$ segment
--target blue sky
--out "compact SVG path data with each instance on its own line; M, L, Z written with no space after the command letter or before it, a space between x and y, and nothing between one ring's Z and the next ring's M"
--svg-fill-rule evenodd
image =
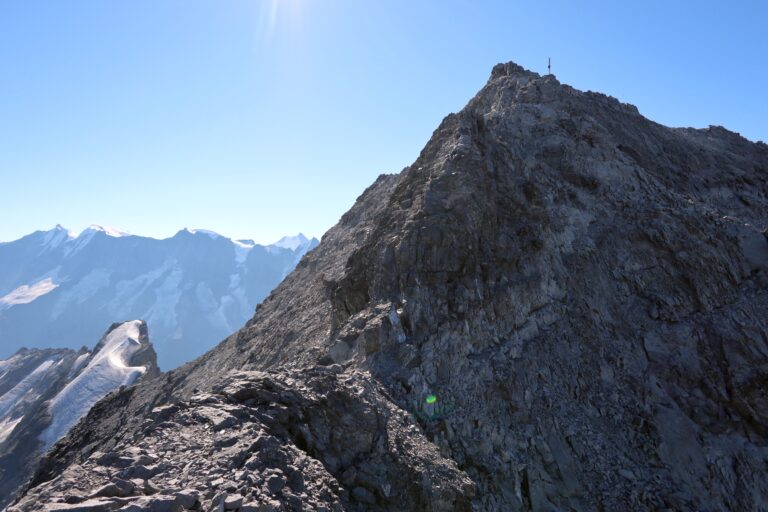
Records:
M719 123L751 139L768 141L767 52L768 1L539 2L475 0L190 0L72 1L8 0L0 5L0 241L60 223L77 231L92 223L119 227L138 234L165 237L184 227L208 228L229 236L267 242L298 231L318 236L335 223L379 173L399 171L414 160L444 115L461 109L486 80L494 63L511 60L542 73L550 56L558 79L581 89L599 90L636 105L645 116L667 125L703 127Z

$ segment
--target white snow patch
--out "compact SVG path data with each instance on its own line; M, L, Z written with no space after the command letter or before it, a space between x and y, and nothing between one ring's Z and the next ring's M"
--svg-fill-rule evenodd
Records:
M75 237L70 239L65 250L65 256L69 257L77 253L90 243L96 233L103 233L111 237L118 238L132 235L128 232L112 227L106 227L96 224L92 224Z
M75 233L66 229L60 225L58 223L55 228L47 232L43 240L43 250L56 248L63 243L73 239L76 237Z
M79 375L66 386L49 404L52 421L40 437L47 449L68 432L70 428L86 414L96 402L120 386L132 384L137 378L145 373L147 369L142 366L134 367L128 366L128 361L141 347L139 340L141 321L132 321L124 323L108 334L103 344Z
M102 232L111 237L118 238L127 236L131 236L131 233L114 227L104 226L96 224L92 224L82 232L79 236L91 236L97 232Z
M154 303L142 317L146 320L148 324L155 326L163 326L169 329L175 328L178 324L176 312L176 307L182 294L181 284L183 279L183 270L179 268L173 268L161 285L155 288L155 294L156 298Z
M300 233L295 236L285 236L271 246L288 249L294 251L301 246L306 244L309 240L304 234Z
M0 424L0 443L3 443L16 427L22 420L23 416L15 419L5 418Z
M107 307L114 318L123 318L132 316L131 312L136 301L143 296L146 290L177 264L176 259L167 258L160 267L132 279L119 281L116 285L116 291L113 296Z
M5 360L0 360L0 379L7 372L9 367L15 366L17 361L23 357L19 354L15 354L9 358Z
M230 295L225 296L225 298L231 297L236 302L239 309L239 316L243 318L248 318L253 315L255 304L251 304L245 294L245 290L241 285L242 276L238 274L232 274L230 277L229 287ZM224 306L224 297L222 300L222 309Z
M30 392L34 392L36 385L47 375L47 371L53 364L55 360L49 359L40 364L38 367L23 379L14 387L0 397L0 418L6 416L9 411Z
M48 294L60 285L56 283L49 277L38 281L29 285L23 285L17 288L6 295L0 298L0 311L7 309L15 305L27 304L44 295Z
M250 251L255 246L251 245L249 246L233 241L234 245L235 255L235 261L237 265L243 265Z
M90 352L85 352L77 357L73 364L69 374L68 378L70 378L79 372L91 354Z
M204 234L210 237L215 239L223 236L220 234L210 230L202 229L195 229L185 228L186 231L192 234Z
M226 306L232 299L227 295L221 298L221 301L217 300L209 286L203 282L199 282L196 288L196 294L201 310L206 313L206 317L211 325L220 325L224 331L229 332L233 331L229 323L225 313Z
M218 307L218 303L211 289L206 283L201 281L197 283L195 291L198 302L202 311L210 311L214 310Z
M111 278L111 271L97 268L91 271L63 294L54 306L51 317L54 319L58 318L66 309L70 303L81 304L95 295L101 289L109 286Z
M96 232L97 231L92 231L84 230L82 233L70 241L65 248L64 255L66 257L70 257L74 255L88 245L92 239Z

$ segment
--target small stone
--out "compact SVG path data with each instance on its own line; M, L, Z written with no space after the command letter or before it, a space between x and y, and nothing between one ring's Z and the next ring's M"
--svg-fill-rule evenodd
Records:
M92 460L98 462L100 461L98 460L105 456L105 453L100 451L94 451L87 459Z
M156 496L151 499L150 504L150 508L151 512L178 512L183 509L180 504L176 503L176 500L174 496Z
M45 506L44 510L47 512L67 511L68 512L104 512L115 509L115 501L108 499L100 498L85 501L81 503L74 504L60 503L56 503Z
M243 497L237 493L232 495L228 495L224 500L224 510L235 510L241 507L243 503Z
M339 341L331 347L328 354L333 361L337 364L340 362L346 361L350 356L351 349L349 345L343 341Z
M139 489L143 489L145 485L145 480L141 479L134 478L129 481L135 488ZM116 479L112 481L114 482Z
M155 463L157 459L156 458L149 455L143 454L138 456L134 459L135 463L135 464L147 466L151 465Z
M118 487L123 494L120 495L127 496L133 493L136 487L133 482L125 480L116 477L112 479L112 483Z
M211 507L204 507L212 512L224 512L224 501L227 495L226 493L220 493L215 496L211 502Z
M119 509L122 512L145 512L151 509L151 502L150 498L146 498L142 497L130 502L129 504Z
M634 472L628 469L621 469L618 471L621 476L629 480L635 480L635 476Z
M118 456L114 454L106 454L99 462L100 464L105 465L112 466L120 468L126 468L134 463L134 459L130 457L122 456ZM106 459L106 462L102 461Z
M267 478L266 483L268 488L271 493L276 494L281 491L284 487L286 483L286 479L283 477L277 475L273 475Z
M143 465L135 465L124 470L121 474L122 477L127 478L134 478L145 479L152 478L153 474L152 470Z
M153 495L158 493L161 490L150 480L148 479L144 481L143 489L145 494L149 495Z
M108 483L98 489L91 494L92 497L114 497L122 495L121 491L119 487L113 483Z
M280 511L282 506L280 501L274 500L268 500L264 502L250 502L244 505L240 508L240 512L276 512Z
M192 509L198 501L199 496L199 492L195 490L190 489L186 489L175 493L175 498L177 503L186 509Z
M293 494L290 494L285 497L285 500L288 506L289 510L302 510L303 506L301 497Z

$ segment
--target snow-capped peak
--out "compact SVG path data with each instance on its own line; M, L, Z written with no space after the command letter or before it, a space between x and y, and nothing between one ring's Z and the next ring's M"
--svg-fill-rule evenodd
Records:
M57 224L54 228L46 232L42 244L45 248L54 248L67 241L76 238L76 233L68 230L59 224Z
M284 236L278 241L272 245L276 247L284 248L292 250L295 250L308 242L310 240L302 233L297 234L299 235L293 236Z
M76 233L72 231L67 229L63 226L60 224L56 224L56 225L53 229L49 230L49 233L55 233L64 232L68 234L68 235L72 237L76 236Z
M119 238L127 236L131 236L129 232L112 227L106 227L96 224L92 224L75 237L69 239L72 243L67 245L64 253L68 256L72 256L88 245L97 233L102 233L111 238Z
M188 228L184 228L183 232L185 231L191 234L203 234L208 236L214 239L221 237L226 238L218 233L211 230L195 228L194 229Z
M130 236L130 233L121 229L112 227L108 227L96 224L92 224L80 233L79 237L87 236L96 232L102 232L109 236L117 238L126 236Z

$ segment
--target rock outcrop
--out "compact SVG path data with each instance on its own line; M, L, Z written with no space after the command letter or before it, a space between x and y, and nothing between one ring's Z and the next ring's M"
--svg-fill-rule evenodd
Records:
M353 502L374 506L380 495L402 509L415 507L426 510L431 502L449 510L469 510L474 485L424 437L413 418L390 402L380 385L361 372L345 372L339 366L305 371L273 373L247 372L235 374L213 393L197 393L187 400L154 408L131 438L124 438L108 451L95 451L83 463L71 466L32 497L19 503L15 510L38 511L41 498L51 504L48 510L78 510L98 506L105 510L173 509L214 510L218 508L260 511L289 509L344 510Z
M66 349L22 349L9 359L0 361L0 507L7 505L14 493L33 473L38 463L48 449L85 415L93 405L109 393L145 377L150 378L158 375L155 353L148 339L146 325L141 320L112 325L92 352L84 348L77 352Z
M582 92L509 63L496 66L487 84L461 112L447 116L413 165L398 175L381 176L265 301L245 327L203 357L159 379L134 387L101 402L48 456L15 510L61 507L83 467L93 476L73 500L88 499L93 487L115 485L112 458L152 452L156 464L179 465L182 458L223 480L216 483L160 473L147 476L167 499L198 490L199 506L246 510L248 500L281 510L613 510L760 511L768 507L768 400L765 392L768 374L768 147L718 127L701 130L668 128L643 118L634 107L602 94ZM218 432L200 450L181 453L180 436L213 428L226 411L239 438L229 447ZM359 436L343 429L348 457L329 446L321 431L352 425ZM302 470L315 486L304 490L290 484L292 469ZM233 447L257 468L232 467L228 450ZM109 506L151 508L130 497ZM158 406L169 415L166 426L157 419ZM274 440L260 448L261 435ZM280 463L266 462L278 452Z

